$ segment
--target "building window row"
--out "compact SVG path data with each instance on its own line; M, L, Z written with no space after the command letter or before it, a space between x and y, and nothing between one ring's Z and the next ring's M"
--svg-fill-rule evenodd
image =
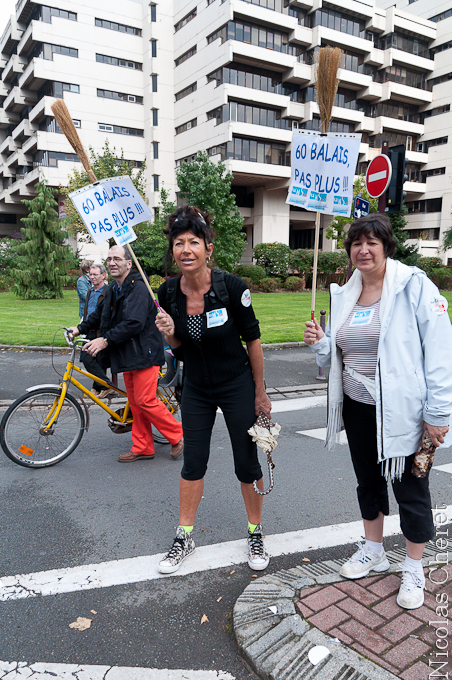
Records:
M43 166L48 167L58 167L58 162L61 161L76 162L80 162L79 158L76 154L72 153L59 152L49 151L39 151L33 155L33 167Z
M107 29L129 34L139 36L143 35L141 29L135 27L97 18L95 18L95 26L100 27Z
M290 152L287 152L285 144L270 142L263 140L249 139L238 137L234 137L232 141L211 148L207 150L209 156L221 154L221 160L231 159L277 165L290 166Z
M46 115L39 125L39 130L49 132L63 134L61 129L55 118ZM73 119L74 126L79 129L81 128L81 121L77 119Z
M288 35L278 31L270 30L255 24L241 22L239 21L231 21L207 37L208 45L220 37L222 45L226 41L231 39L284 53L293 53L289 50L288 39Z
M176 160L176 167L180 167L182 163L187 162L195 161L197 157L197 155L196 153L192 155L181 159Z
M265 8L297 18L299 25L305 25L305 21L307 14L306 12L296 7L289 7L287 0L243 0L250 4L258 5Z
M197 90L197 82L195 82L177 93L176 92L175 99L177 101L189 95Z
M417 137L411 135L407 135L400 132L386 130L381 134L373 135L369 137L369 146L372 148L382 148L382 141L388 141L389 146L405 145L407 151L413 151L416 147Z
M365 20L360 20L332 9L325 8L314 11L310 16L310 27L322 26L357 37L370 40L374 40L374 35L365 30Z
M409 238L418 240L429 241L439 240L440 236L440 228L430 228L426 229L409 229L405 230L409 233Z
M354 124L347 123L339 121L331 121L328 131L335 133L354 133ZM319 117L314 116L312 120L298 125L302 129L311 130L320 132L321 128L321 122Z
M98 123L98 131L103 132L134 136L143 137L144 135L144 130L128 127L106 124Z
M409 122L420 123L421 121L421 117L418 106L408 104L400 102L382 102L375 105L369 105L366 115L373 118L381 116Z
M442 208L442 198L431 199L407 202L406 204L409 213L432 213L441 212Z
M449 9L432 17L428 20L435 22L438 22L443 20L452 16L452 9Z
M128 160L123 158L115 158L115 165L121 167L125 161L126 162L134 168L139 169L143 166L143 161L132 160Z
M449 41L437 46L430 48L432 55L434 55L441 52L452 48L452 41Z
M195 118L175 128L175 134L178 135L197 126L197 118Z
M34 20L42 21L46 23L51 23L52 17L56 17L77 21L77 13L57 8L41 5L35 7L29 21Z
M422 172L422 178L424 182L428 177L432 176L443 175L447 172L445 167L441 167L439 168L435 168L427 170Z
M124 67L128 68L142 71L142 63L110 56L100 54L96 54L96 61L100 63Z
M188 50L183 54L175 60L175 65L176 67L180 65L193 56L197 53L197 47L195 44L193 47Z
M431 55L429 50L428 41L418 39L395 31L394 33L378 38L377 48L383 50L393 48L418 56L430 59Z
M97 97L111 99L133 103L143 104L143 97L141 96L118 92L101 89L97 88Z
M451 80L452 80L452 73L448 73L440 76L438 76L429 80L427 84L428 84L428 88L431 92L433 88L433 86L447 82Z
M47 81L38 91L38 98L40 99L44 96L51 96L59 98L63 98L65 92L77 93L78 95L80 92L80 86L77 84L58 82L60 81Z
M176 33L177 32L193 19L197 16L197 9L196 7L182 19L177 23L174 25L174 29Z
M450 112L450 104L447 104L442 106L436 107L427 111L423 112L423 117L426 118L443 114L443 113Z
M426 90L428 89L427 82L427 78L426 74L400 66L392 65L392 66L377 72L375 78L377 82L384 83L389 81L420 89Z
M29 55L29 61L35 57L40 58L47 60L53 60L53 55L56 54L78 58L78 50L70 47L45 43L37 43L34 48Z
M417 151L427 153L429 148L435 146L444 145L448 143L448 136L432 139L418 143L417 147Z
M293 125L292 119L286 118L281 118L278 110L230 101L230 102L208 113L207 116L208 120L215 118L217 125L230 120L249 124L267 126L282 129L291 130Z

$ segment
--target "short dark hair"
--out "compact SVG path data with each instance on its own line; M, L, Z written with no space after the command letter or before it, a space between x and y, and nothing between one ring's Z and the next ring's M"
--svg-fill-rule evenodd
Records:
M213 230L210 226L210 218L208 214L193 206L187 205L178 209L168 217L168 225L164 231L169 241L169 251L172 253L173 242L179 235L188 231L192 232L195 236L204 240L206 247L214 241L214 234Z
M354 220L349 229L346 238L343 243L345 249L349 257L352 242L360 239L362 235L368 236L372 234L383 242L385 257L393 257L397 249L397 242L393 235L392 225L388 217L380 213L371 213L364 217Z
M124 258L127 262L127 260L133 261L133 259L130 250L126 247L128 246L122 246L123 248L124 254Z

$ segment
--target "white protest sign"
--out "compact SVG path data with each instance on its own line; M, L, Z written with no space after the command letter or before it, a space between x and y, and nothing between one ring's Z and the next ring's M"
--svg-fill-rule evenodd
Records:
M353 183L361 138L361 134L339 134L329 133L325 135L312 131L300 131L293 134L291 157L292 176L286 203L313 211L333 215L349 216L353 203Z
M118 176L116 177L106 178L70 193L69 196L82 220L96 244L99 244L110 238L114 239L118 245L125 245L137 239L132 227L141 222L152 219L152 214L132 182L129 176Z

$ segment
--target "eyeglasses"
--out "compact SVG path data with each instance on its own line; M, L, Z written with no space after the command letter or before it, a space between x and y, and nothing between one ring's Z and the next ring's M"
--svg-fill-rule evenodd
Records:
M125 260L125 258L121 258L116 256L114 257L107 257L106 260L107 264L112 263L110 262L118 263L124 260Z

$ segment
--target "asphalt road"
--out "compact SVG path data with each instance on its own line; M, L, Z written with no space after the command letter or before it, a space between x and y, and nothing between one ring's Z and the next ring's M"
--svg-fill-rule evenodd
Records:
M155 460L120 466L116 457L130 446L130 435L115 435L107 429L105 414L98 408L91 409L91 426L75 453L55 467L38 470L23 469L0 455L1 550L0 576L52 570L159 553L168 550L177 523L178 487L181 461L171 461L168 446L157 446ZM98 664L176 669L226 670L239 680L254 678L238 654L231 633L230 615L234 602L252 578L252 572L244 565L105 588L2 602L0 659L12 661ZM354 477L346 444L328 453L320 441L297 432L326 426L326 407L322 405L301 410L278 413L276 419L283 429L275 455L275 489L264 500L264 529L267 536L317 527L320 539L325 525L359 520ZM212 453L194 534L197 546L212 546L246 537L246 518L238 484L234 478L228 438L222 415L218 415L212 439ZM49 356L33 356L9 353L0 353L2 386L17 396L25 384L40 382L49 362ZM268 386L293 384L292 376L317 374L308 349L265 352ZM351 545L272 557L268 572L295 566L306 556L313 562L350 556ZM451 503L452 474L433 470L431 478L433 504ZM91 627L82 633L68 627L79 615L94 619ZM452 463L452 449L437 454L437 464ZM384 541L387 547L403 544L400 535ZM391 515L397 510L391 497ZM200 624L204 613L209 622Z

